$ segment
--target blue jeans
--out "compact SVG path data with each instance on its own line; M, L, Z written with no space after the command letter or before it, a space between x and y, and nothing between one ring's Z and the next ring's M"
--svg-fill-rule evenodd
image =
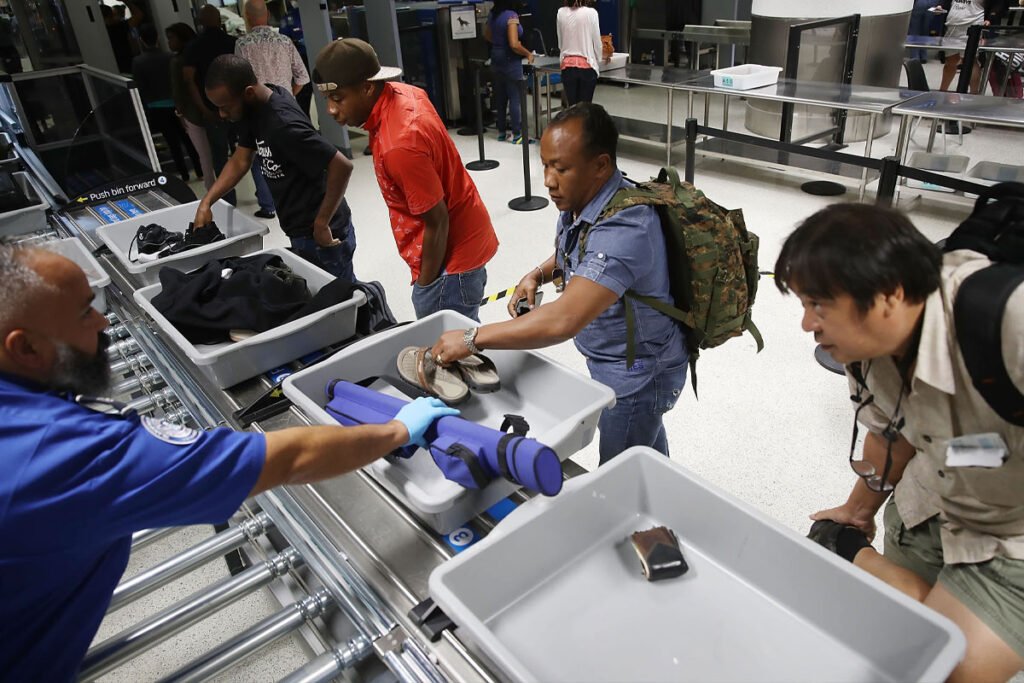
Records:
M274 201L268 184L261 171L261 159L257 153L254 157L251 169L252 178L255 186L256 196L259 207L262 211L272 213L276 212Z
M414 282L412 296L412 301L417 318L423 318L440 310L453 310L479 322L478 314L481 300L483 299L487 278L486 267L455 274L444 273L424 288Z
M499 66L492 66L496 113L496 127L499 134L505 134L507 130L507 113L511 120L511 132L514 138L522 133L521 126L522 117L520 88L524 80L523 69L521 61Z
M343 229L332 225L332 233L336 239L341 240L341 244L331 247L322 247L317 245L313 237L290 237L292 249L311 262L319 266L337 278L342 278L352 282L358 282L354 273L353 258L356 247L356 237L353 223L349 222Z
M665 368L654 374L646 385L626 396L617 396L615 405L604 410L599 419L598 428L600 432L599 452L601 465L606 463L626 449L635 446L648 446L668 456L669 452L666 432L662 416L673 408L686 384L688 364L685 360L679 365ZM600 364L590 364L592 378L616 390L617 376L603 373Z

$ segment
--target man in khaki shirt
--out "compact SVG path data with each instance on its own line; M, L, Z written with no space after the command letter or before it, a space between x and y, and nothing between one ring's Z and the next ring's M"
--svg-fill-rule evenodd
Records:
M856 422L868 428L860 460L851 446L850 463L858 478L846 504L814 514L811 538L954 621L967 637L967 652L949 681L1006 681L1024 666L1024 428L1005 422L975 390L954 335L953 302L964 278L991 264L984 256L964 249L943 256L898 212L867 205L835 204L811 216L786 240L776 265L776 281L780 291L797 293L805 309L802 325L837 360L847 365ZM1024 289L1021 285L1009 299L1003 315L1001 331L1004 363L1016 387L1024 389ZM988 434L982 462L968 466L960 457L964 438ZM869 546L875 532L874 517L886 501L884 555Z

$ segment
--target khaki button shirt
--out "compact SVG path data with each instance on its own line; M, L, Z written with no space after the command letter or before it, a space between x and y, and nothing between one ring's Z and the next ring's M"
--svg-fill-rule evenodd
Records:
M941 287L926 300L918 355L909 392L899 408L906 422L900 433L917 449L894 492L895 502L907 528L912 528L938 515L941 521L941 539L945 564L984 562L996 556L1024 560L1024 429L1007 423L994 412L975 389L958 347L952 315L956 292L965 278L990 264L988 260L972 251L960 250L944 256ZM902 387L898 369L890 356L863 364L867 388L876 399L860 413L860 422L875 433L881 433L889 423ZM1000 434L1008 447L1008 456L1001 467L946 467L946 454L949 441L958 436L992 432ZM1016 387L1024 389L1024 286L1020 286L1008 300L1002 323L1003 360ZM857 388L851 376L851 388Z

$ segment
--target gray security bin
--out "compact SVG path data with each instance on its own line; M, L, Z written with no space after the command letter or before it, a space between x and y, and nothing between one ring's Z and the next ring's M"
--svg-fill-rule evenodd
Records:
M99 263L78 238L69 238L44 242L37 247L55 252L76 263L85 273L95 296L93 307L101 313L105 313L107 309L105 294L105 287L110 284L111 280Z
M457 633L514 681L575 682L667 681L680 682L819 682L943 681L965 653L965 638L950 621L708 484L650 448L632 448L593 473L569 481L560 496L531 499L498 524L485 539L435 569L429 579L429 594L458 626ZM690 571L681 577L648 583L628 536L660 524L676 532Z
M153 320L165 336L185 353L201 373L220 388L226 388L354 335L358 307L366 302L365 294L355 290L350 299L238 342L230 342L208 345L196 345L188 340L153 306L152 301L162 290L162 286L158 284L138 289L134 295L136 301ZM332 275L287 250L277 248L259 252L279 255L293 272L305 279L311 294L315 294L323 287L335 279Z
M7 171L11 172L20 170L21 166L21 161L17 151L12 145L10 136L6 133L0 133L0 147L8 149L6 155L0 155L0 171Z
M501 391L489 394L472 393L470 399L459 407L463 418L498 429L506 414L522 415L530 425L529 436L552 448L562 461L588 444L593 438L601 411L614 403L614 392L604 385L579 374L533 351L484 351L495 364L501 379ZM284 393L315 424L338 424L323 408L328 400L325 389L330 380L341 379L354 382L381 375L397 376L396 357L405 346L431 346L445 330L468 328L478 324L461 314L444 310L410 324L373 335L335 354L332 358L286 378L283 387ZM379 460L366 468L388 491L406 504L421 520L441 534L449 533L515 491L519 486L503 479L495 480L481 490L468 490L444 477L427 452L421 449L411 459ZM370 387L409 400L409 398L381 380Z
M145 285L157 283L160 267L169 266L184 271L196 270L210 260L248 254L258 251L263 248L263 237L269 230L268 226L242 213L225 201L220 199L212 207L214 221L225 236L224 240L145 263L136 262L129 258L129 249L134 257L138 250L131 247L139 226L156 223L173 232L184 232L194 217L198 206L198 201L155 211L139 217L100 227L95 231L127 271L135 276Z
M11 174L14 182L21 190L29 204L23 208L0 213L0 237L23 234L42 229L47 227L46 211L49 207L44 193L30 175L22 170Z

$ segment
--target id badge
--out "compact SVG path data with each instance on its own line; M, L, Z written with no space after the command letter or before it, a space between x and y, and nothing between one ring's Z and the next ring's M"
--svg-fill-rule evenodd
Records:
M1002 466L1008 456L1008 447L999 433L984 433L960 436L949 441L946 454L946 467L977 467L994 468Z

